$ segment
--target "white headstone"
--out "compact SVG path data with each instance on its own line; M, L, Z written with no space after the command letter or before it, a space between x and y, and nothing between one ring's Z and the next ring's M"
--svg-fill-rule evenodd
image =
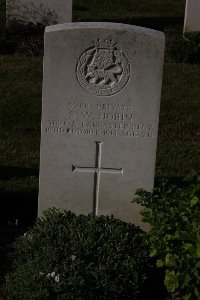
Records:
M185 16L184 25L184 32L187 32L200 31L200 0L186 0Z
M40 169L39 206L39 215L45 209L54 206L81 214L93 213L97 215L104 214L111 214L120 219L141 225L139 212L140 207L131 203L137 188L143 188L149 190L153 189L160 101L164 47L164 37L163 33L135 26L109 23L75 23L46 27L45 41L43 91L42 123Z
M53 24L71 22L72 20L72 0L7 0L6 4L7 18L8 21L13 20L13 19L24 23L28 23L30 22L34 24L38 23L46 26Z

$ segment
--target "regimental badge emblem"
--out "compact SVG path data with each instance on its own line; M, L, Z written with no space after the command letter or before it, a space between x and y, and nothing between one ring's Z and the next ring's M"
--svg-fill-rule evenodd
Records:
M94 94L98 96L110 96L116 94L124 88L128 81L130 76L130 65L122 50L119 50L116 43L112 40L98 40L93 42L93 46L84 51L79 60L77 66L76 72L78 81L83 88Z

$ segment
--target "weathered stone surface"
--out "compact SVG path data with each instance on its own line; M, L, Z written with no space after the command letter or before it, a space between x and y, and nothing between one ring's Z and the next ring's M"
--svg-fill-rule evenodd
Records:
M200 31L200 0L186 0L185 16L184 27L184 32Z
M53 206L73 211L78 214L111 214L120 219L141 225L139 212L140 207L131 203L137 188L144 188L150 191L153 187L159 114L160 99L164 50L164 35L160 32L130 25L106 23L75 23L46 27L45 41L42 122L39 203L39 215L45 209Z
M30 22L34 24L38 23L46 26L53 24L71 22L72 20L72 0L14 0L7 0L6 4L7 8L7 18L8 22L11 20L15 19L24 23L28 23Z

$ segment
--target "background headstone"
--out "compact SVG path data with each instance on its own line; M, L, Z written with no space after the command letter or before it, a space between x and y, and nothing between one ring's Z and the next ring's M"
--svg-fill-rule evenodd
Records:
M26 23L41 24L45 26L53 24L71 22L72 20L72 0L14 0L7 0L6 5L7 5L6 9L7 13L7 21L14 20L12 19Z
M186 0L185 14L184 27L184 32L200 31L200 0Z
M106 23L74 23L46 27L45 40L43 91L42 126L40 166L39 215L45 209L56 206L63 209L70 210L78 214L111 214L120 219L141 225L139 212L140 207L130 203L137 188L144 188L148 190L153 189L157 138L164 49L164 33L129 25Z

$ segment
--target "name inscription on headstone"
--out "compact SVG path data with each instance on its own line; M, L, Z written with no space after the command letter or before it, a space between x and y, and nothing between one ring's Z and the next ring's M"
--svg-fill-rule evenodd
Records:
M153 138L153 125L151 124L136 123L134 116L134 109L132 105L127 105L99 104L93 105L89 103L74 102L66 102L66 120L48 120L48 123L45 129L47 134L79 135L107 136L130 138Z

